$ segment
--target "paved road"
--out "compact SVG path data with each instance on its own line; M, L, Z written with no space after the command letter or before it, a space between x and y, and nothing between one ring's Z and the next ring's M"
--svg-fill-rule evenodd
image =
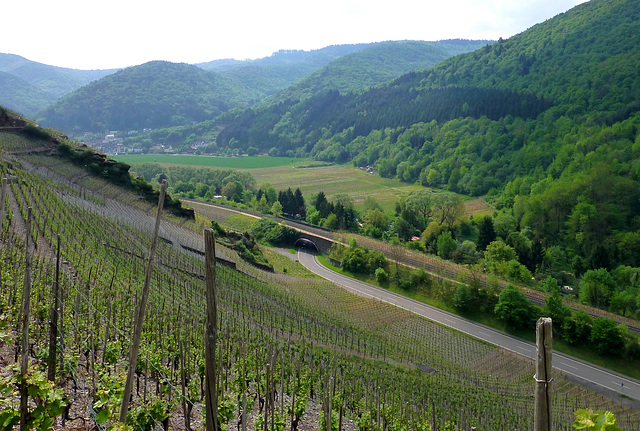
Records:
M534 359L536 355L536 347L534 343L519 339L439 309L385 290L373 285L356 280L330 270L318 263L317 259L314 255L301 250L298 254L299 261L309 270L360 296L375 298L407 310L424 317L521 355L525 357ZM585 381L628 396L640 401L640 382L593 365L567 355L554 351L552 361L554 367L566 373Z

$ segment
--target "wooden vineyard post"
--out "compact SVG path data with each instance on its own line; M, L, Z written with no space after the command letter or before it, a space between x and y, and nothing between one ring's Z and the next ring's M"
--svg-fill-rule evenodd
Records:
M205 330L205 397L206 431L219 431L219 427L217 415L218 405L217 383L216 360L217 330L217 293L215 251L215 237L212 229L204 229L205 255L206 287L207 319Z
M535 382L535 408L534 431L551 431L551 421L549 385L552 379L551 375L552 367L552 319L544 317L538 320L536 326L536 340L537 350Z
M2 230L5 214L6 189L7 180L4 176L1 180L0 197L0 231Z
M31 248L31 220L32 208L28 206L27 211L26 229L25 248L25 266L22 305L22 329L21 374L22 378L20 388L20 429L26 429L26 425L28 413L28 393L27 378L29 350L29 323L30 305L31 283L30 277L31 265L30 246Z
M48 366L48 380L55 381L57 354L56 356L57 346L58 322L58 317L60 312L61 296L59 283L60 267L60 254L61 240L58 234L57 243L56 272L53 289L53 298L54 304L51 310L50 331L49 347Z
M147 267L146 266L145 280L143 288L142 297L138 306L134 328L133 340L132 344L128 371L120 414L120 422L125 423L132 390L138 355L146 305L148 298L151 279L159 229L166 191L166 180L163 180L161 187L155 225Z
M6 190L8 183L15 181L15 177L10 176L6 176L1 179L0 198L0 233L2 233L5 215L6 213L6 206L7 192Z

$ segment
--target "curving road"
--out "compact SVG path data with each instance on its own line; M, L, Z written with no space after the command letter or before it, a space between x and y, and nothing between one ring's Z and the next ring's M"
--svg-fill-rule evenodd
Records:
M434 321L528 358L535 359L536 355L536 348L535 344L503 333L453 314L380 288L376 286L356 280L330 270L320 264L314 254L309 253L301 249L298 254L298 261L311 271L358 295L377 299L394 305ZM640 382L636 380L554 351L552 363L555 368L586 382L623 394L636 400L640 400Z

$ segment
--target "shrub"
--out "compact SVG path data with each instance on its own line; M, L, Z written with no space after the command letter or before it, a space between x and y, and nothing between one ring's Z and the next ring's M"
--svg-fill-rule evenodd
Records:
M30 124L26 124L21 130L20 133L24 135L25 137L33 139L42 140L51 140L51 135L44 129Z
M388 282L389 278L389 277L388 273L383 269L385 268L377 268L375 271L375 276L378 283L383 284Z

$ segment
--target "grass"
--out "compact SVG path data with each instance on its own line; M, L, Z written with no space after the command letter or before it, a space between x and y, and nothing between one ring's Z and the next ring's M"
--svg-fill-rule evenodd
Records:
M305 164L309 163L309 159L294 159L287 157L253 156L239 157L227 157L165 154L140 154L136 155L125 155L111 156L115 159L130 164L153 163L158 163L164 165L174 165L228 169L240 169L244 170L248 169L271 168L285 166L294 166L294 164Z
M236 231L243 232L248 232L253 224L258 220L257 218L241 214L234 214L229 217L222 223L223 227Z
M273 266L274 270L278 273L285 273L294 277L317 278L319 277L308 270L300 263L298 261L279 253L270 247L260 245L260 248L266 258Z

